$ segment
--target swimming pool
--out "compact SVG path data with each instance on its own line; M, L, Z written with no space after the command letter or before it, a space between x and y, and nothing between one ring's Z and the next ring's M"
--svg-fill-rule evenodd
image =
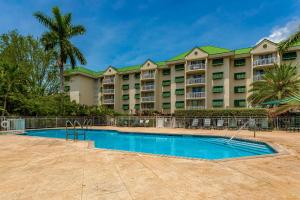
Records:
M134 152L138 152L162 155L192 158L199 158L212 160L221 159L242 157L263 155L276 153L276 151L268 145L264 143L251 141L239 140L235 139L228 143L227 144L228 138L223 137L207 136L181 135L158 134L140 133L132 133L109 130L86 130L86 140L94 141L94 144L96 148L119 150ZM35 130L27 131L24 135L54 138L60 138L65 139L66 135L66 131L62 129L58 129L54 130ZM79 140L83 140L83 135L79 136Z

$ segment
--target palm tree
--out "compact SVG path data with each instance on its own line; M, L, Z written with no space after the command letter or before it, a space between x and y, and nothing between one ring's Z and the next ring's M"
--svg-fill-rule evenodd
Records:
M248 99L252 106L256 106L268 101L277 100L281 100L285 98L290 96L295 93L300 93L300 75L296 73L298 72L295 66L285 64L279 65L275 64L273 69L267 70L261 81L256 81L251 84L252 88L248 91L251 93Z
M299 93L293 93L290 97L286 99L284 104L274 108L270 110L270 114L276 116L287 112L291 110L299 110L300 108L300 97Z
M300 41L300 26L298 30L299 31L297 31L293 34L291 35L285 40L279 43L279 47L278 48L281 53L285 51L289 48L296 44L296 43Z
M34 15L39 22L49 29L43 34L41 39L44 46L45 46L45 50L52 50L55 52L57 59L56 63L59 68L60 72L60 82L61 80L60 89L61 93L65 92L64 91L64 65L69 61L73 69L76 64L77 59L82 65L86 64L86 59L78 48L70 41L72 37L82 35L86 32L85 27L81 25L74 25L71 23L72 19L72 13L67 13L64 15L62 15L58 7L52 7L53 18L46 15L41 12L34 13Z

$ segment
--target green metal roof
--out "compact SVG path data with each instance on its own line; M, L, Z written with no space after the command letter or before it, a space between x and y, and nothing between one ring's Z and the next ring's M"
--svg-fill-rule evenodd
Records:
M69 69L65 70L65 75L70 75L76 73L81 73L89 75L95 77L97 77L103 74L105 72L103 71L96 72L88 69L84 67L79 66L72 69Z
M234 50L234 54L238 55L241 54L246 54L250 53L250 52L252 49L252 47L248 47L250 48L243 48Z
M139 70L140 69L142 65L134 65L132 66L128 66L120 68L116 68L117 71L120 72L126 72L130 71Z

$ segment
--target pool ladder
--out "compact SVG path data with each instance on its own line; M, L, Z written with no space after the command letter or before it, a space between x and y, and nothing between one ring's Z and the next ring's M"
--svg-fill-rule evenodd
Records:
M228 144L229 143L236 137L238 133L242 131L248 124L252 123L253 124L254 122L254 127L256 127L255 121L252 120L254 119L250 119L250 120L244 123L243 126L240 127L234 135L229 138L231 139L228 139L226 143ZM255 134L255 129L254 132Z
M88 129L92 124L92 120L90 119L85 119L82 125L78 122L80 121L74 120L73 122L69 120L66 121L66 127L65 125L66 131L66 140L70 139L71 136L73 136L73 140L75 141L78 140L78 136L83 135L84 140L86 140L86 132ZM73 130L74 131L70 131L69 125L71 125L71 126ZM80 134L79 129L83 130L82 131Z

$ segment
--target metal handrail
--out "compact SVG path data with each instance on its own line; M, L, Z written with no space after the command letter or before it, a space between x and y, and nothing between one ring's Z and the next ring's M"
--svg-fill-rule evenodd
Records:
M78 134L79 136L78 129L76 127L76 125L80 127L83 132L82 134L84 135L84 141L86 138L86 133L83 127L78 120L74 120L73 123L69 120L67 120L66 123L66 140L68 140L68 136L71 135L74 135L73 141L78 140ZM68 130L68 126L69 124L73 127L74 133L72 134L69 133Z
M243 129L249 124L250 120L245 123L244 124L244 125L240 127L234 135L228 140L227 140L226 144L227 144L233 140L239 132L243 131L241 130Z

